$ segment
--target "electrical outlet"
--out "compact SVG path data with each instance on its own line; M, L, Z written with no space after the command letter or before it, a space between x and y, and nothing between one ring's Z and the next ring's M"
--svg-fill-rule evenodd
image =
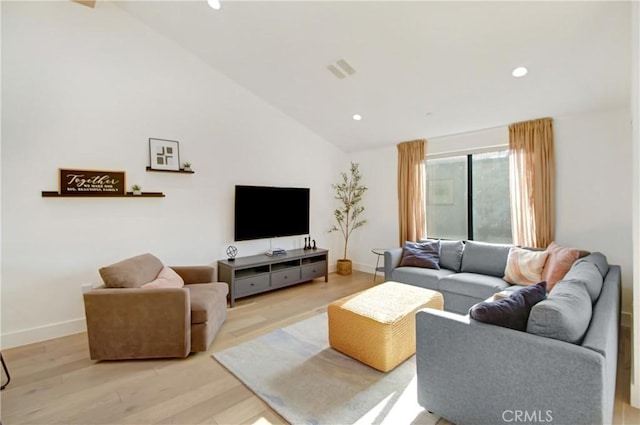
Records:
M81 292L84 293L85 293L93 289L93 285L91 284L85 284L81 286Z

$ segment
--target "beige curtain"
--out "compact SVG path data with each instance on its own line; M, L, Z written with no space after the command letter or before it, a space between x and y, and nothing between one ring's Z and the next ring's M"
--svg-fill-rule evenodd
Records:
M400 246L403 246L405 241L415 241L426 236L425 176L424 165L427 140L416 140L398 144L398 189L399 211L399 238Z
M545 248L554 240L555 228L555 168L553 126L553 121L550 117L531 121L516 123L509 126L510 171L510 190L513 242L517 245Z

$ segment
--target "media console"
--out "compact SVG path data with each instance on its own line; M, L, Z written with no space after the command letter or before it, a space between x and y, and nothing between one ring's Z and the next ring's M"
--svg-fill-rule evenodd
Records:
M268 256L264 254L237 258L233 261L225 260L218 261L218 281L228 283L229 287L230 307L234 307L236 299L289 286L324 276L326 283L328 279L328 250L319 249L301 249L289 250L283 255Z

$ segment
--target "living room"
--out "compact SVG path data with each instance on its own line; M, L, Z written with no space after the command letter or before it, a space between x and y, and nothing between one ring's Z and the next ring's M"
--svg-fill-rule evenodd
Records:
M233 189L236 184L307 187L311 189L310 230L319 247L329 249L331 272L342 248L341 238L326 231L332 226L335 203L331 186L352 161L358 162L368 189L364 202L368 224L352 236L350 256L357 271L372 273L376 261L371 248L398 246L396 143L409 140L402 131L378 145L345 149L312 129L242 85L146 22L122 5L99 0L93 9L68 1L2 3L2 220L2 350L85 331L81 285L100 283L98 268L140 253L151 252L168 264L212 264L226 257L226 246L237 245L240 257L260 253L270 248L267 240L233 243ZM629 121L638 122L638 19L633 27L630 21L604 21L593 34L615 27L627 40L626 62L606 64L603 68L636 83L629 95L613 102L552 114L544 109L519 121L551 115L554 120L556 159L556 240L567 245L605 253L610 263L622 266L622 324L631 327L638 277L638 152L640 141ZM41 191L57 190L60 167L126 171L127 188L136 183L146 191L162 191L167 198L119 199L42 199ZM415 134L428 139L427 155L466 150L479 146L507 146L509 120L486 124L463 116L461 131ZM180 160L191 162L194 174L149 173L149 137L179 141ZM285 249L302 248L303 236L277 240ZM227 53L235 48L229 40L207 40L214 45L224 43ZM324 59L318 59L317 72L328 73ZM626 3L625 20L639 5ZM347 125L367 124L366 114L359 123L346 116ZM220 11L207 10L211 19L225 12L225 3ZM365 66L353 61L359 74L365 73ZM251 66L251 57L246 57L246 70ZM290 76L293 85L302 77ZM608 17L621 17L616 10ZM598 62L599 52L590 58Z

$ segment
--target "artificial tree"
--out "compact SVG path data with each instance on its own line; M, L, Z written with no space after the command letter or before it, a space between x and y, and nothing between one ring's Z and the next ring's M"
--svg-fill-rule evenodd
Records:
M332 227L328 232L341 231L344 239L344 247L343 258L338 261L338 274L351 274L351 261L347 259L347 251L349 238L354 230L362 226L366 223L366 219L359 219L365 208L361 204L362 198L368 187L360 184L362 177L359 170L359 164L351 162L350 170L349 174L341 172L342 182L337 184L332 184L335 194L335 199L340 200L341 206L334 211L334 216L338 224Z

